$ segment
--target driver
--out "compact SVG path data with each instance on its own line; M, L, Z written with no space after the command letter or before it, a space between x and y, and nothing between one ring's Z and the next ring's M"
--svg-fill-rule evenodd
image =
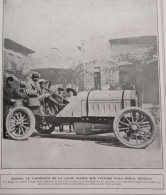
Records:
M27 93L29 97L32 96L37 97L39 95L40 91L40 86L39 82L40 74L36 72L34 72L33 74L32 72L31 79L28 83Z
M28 106L33 106L35 107L40 106L43 101L43 99L48 97L51 95L47 93L42 93L41 86L39 82L40 74L36 72L35 72L33 73L32 74L31 79L28 83L28 86L26 91L28 96Z

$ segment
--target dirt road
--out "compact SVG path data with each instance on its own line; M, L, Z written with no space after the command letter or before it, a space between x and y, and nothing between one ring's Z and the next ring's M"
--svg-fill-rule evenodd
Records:
M158 131L154 142L149 146L145 149L136 149L128 148L121 144L114 135L113 133L107 133L98 135L84 136L79 136L69 132L65 131L66 132L55 132L50 135L41 135L34 133L28 140L21 141L2 139L2 167L5 168L162 168L162 155L161 146L160 131Z

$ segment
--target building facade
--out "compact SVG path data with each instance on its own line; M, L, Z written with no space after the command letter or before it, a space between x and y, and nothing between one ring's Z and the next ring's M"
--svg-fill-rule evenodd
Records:
M24 78L24 74L25 75L28 73L29 69L29 65L31 57L32 54L36 52L24 46L9 39L4 39L4 46L3 50L4 54L3 62L4 66L4 71L5 75L8 74L10 74L16 77L17 78Z
M85 73L84 80L85 90L92 88L96 90L127 89L131 89L136 88L138 92L140 104L144 103L155 104L159 104L159 93L158 70L158 61L157 40L157 36L141 36L139 37L133 37L117 39L112 39L108 41L109 45L107 48L107 55L104 54L104 57L100 59L94 59L94 61L84 64L85 69ZM153 91L153 98L148 94L148 90ZM148 77L153 74L153 78L152 80Z

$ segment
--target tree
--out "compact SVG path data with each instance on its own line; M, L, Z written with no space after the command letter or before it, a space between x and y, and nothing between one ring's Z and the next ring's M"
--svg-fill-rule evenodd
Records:
M107 65L105 68L106 73L111 72L119 71L119 74L125 72L126 77L130 78L129 79L128 81L121 79L119 85L124 89L131 89L134 85L138 93L139 103L141 107L142 99L142 95L144 87L145 78L143 77L143 73L147 64L152 61L157 59L157 48L153 47L149 47L151 48L145 48L134 54L132 52L130 53L125 54L121 53L117 56L114 56L111 61L107 61ZM149 74L151 74L150 71Z

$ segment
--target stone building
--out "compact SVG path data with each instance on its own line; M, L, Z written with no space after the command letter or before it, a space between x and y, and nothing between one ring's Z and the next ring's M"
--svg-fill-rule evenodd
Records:
M107 72L106 73L105 68L107 65L108 60L109 62L110 56L110 51L108 39L104 37L100 36L99 37L95 36L97 37L92 37L86 40L83 40L81 43L80 49L81 57L81 61L84 68L82 69L84 69L83 74L84 72L84 90L95 89L95 90L104 88L106 84L105 77L106 79L105 75Z
M103 44L99 44L102 49L95 53L101 53L95 57L97 58L93 57L88 63L88 59L84 60L84 72L85 70L84 79L84 88L87 89L93 88L97 90L126 89L132 89L136 86L139 96L139 100L144 103L155 104L159 103L159 94L158 71L158 61L157 40L157 36L142 36L138 37L134 37L115 39L111 39L106 42L104 38L100 39ZM147 90L153 91L153 97L148 95ZM89 51L85 48L84 52L85 52L84 56L89 55L85 53ZM150 75L153 75L153 79L150 79ZM105 48L103 53L102 48ZM88 42L87 45L92 42ZM101 45L104 44L105 46Z
M4 46L3 50L4 54L3 59L4 69L4 73L7 74L11 74L17 78L21 78L29 71L28 67L29 68L28 64L30 63L31 55L36 52L24 46L9 39L4 39Z
M137 37L118 39L109 40L110 44L112 62L117 64L117 70L119 75L119 79L118 83L120 87L126 89L135 86L137 90L140 99L140 103L147 104L159 104L159 90L158 73L159 75L158 68L158 61L157 40L157 36L140 36L142 37Z

